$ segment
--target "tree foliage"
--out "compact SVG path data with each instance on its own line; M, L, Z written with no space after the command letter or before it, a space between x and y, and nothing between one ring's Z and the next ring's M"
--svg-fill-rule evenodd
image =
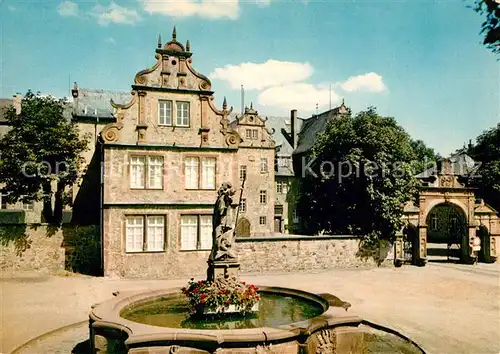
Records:
M81 138L76 125L64 117L65 100L40 95L28 91L21 102L21 114L17 114L13 106L8 109L5 116L11 129L7 133L0 141L0 182L3 186L3 192L8 203L42 201L44 205L43 214L46 222L53 222L57 223L61 221L63 206L69 202L64 195L66 188L73 185L77 179L83 159L80 154L87 149L89 136ZM53 197L55 198L55 207L51 206Z
M486 16L486 20L482 23L481 34L484 35L483 43L487 48L491 49L494 53L499 54L500 52L500 2L497 0L476 0L474 3L474 10L482 15Z
M500 210L500 122L496 126L486 131L477 137L476 144L469 149L469 153L476 161L482 163L477 173L480 177L476 182L479 189L479 193L484 200L492 205L496 210Z
M349 114L339 116L328 123L324 132L319 134L313 149L314 167L304 173L305 177L302 181L299 203L299 212L305 223L305 232L313 234L320 232L335 234L352 234L362 236L369 240L385 239L391 240L402 226L403 206L418 194L418 182L413 176L419 168L418 154L421 158L434 154L420 142L414 142L394 118L379 116L373 107L353 117Z
M415 173L419 173L422 172L433 165L438 158L442 157L437 153L435 153L434 149L426 146L422 140L411 140L410 144L416 155L416 160L414 164Z

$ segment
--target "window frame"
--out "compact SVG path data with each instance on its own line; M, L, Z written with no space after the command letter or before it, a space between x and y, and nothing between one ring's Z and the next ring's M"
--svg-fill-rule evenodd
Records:
M259 204L262 205L266 205L267 203L268 196L267 194L267 190L259 190ZM264 196L264 200L263 202L263 198Z
M190 101L185 101L179 100L181 101L175 101L175 109L176 113L175 122L176 123L175 126L178 127L189 128L190 126L191 119L189 118L191 117L190 112L191 105L190 107ZM178 105L180 104L187 104L187 124L179 124L179 114L178 116L179 109ZM181 121L184 117L180 117Z
M125 254L133 254L156 253L165 253L168 247L167 226L168 221L166 214L125 214L124 219L123 246ZM141 217L143 221L142 228L143 235L142 238L142 251L127 250L127 218L138 218ZM147 250L148 240L148 218L153 217L163 217L163 250Z
M266 158L261 158L260 161L260 173L268 173L269 171L268 159Z
M437 214L433 213L435 214L431 214L431 230L433 231L437 231L439 228L439 219L437 215Z
M292 219L293 223L299 223L300 221L300 217L297 209L294 209L292 213Z
M212 244L210 244L210 248L201 248L202 243L201 236L202 238L201 229L202 228L201 221L202 217L208 217L213 218L213 214L207 213L182 213L179 217L179 221L178 244L178 248L179 252L200 252L200 251L204 252L211 251ZM188 216L192 217L195 216L197 221L196 228L197 237L196 242L196 249L182 249L182 219L184 216ZM211 223L213 228L213 220Z
M267 217L265 216L259 216L259 225L262 226L267 225Z
M245 135L246 139L251 140L258 140L258 129L251 128L247 128L245 132Z
M158 102L158 126L174 126L173 121L174 123L173 110L174 102L173 100L163 99L159 99ZM170 124L166 123L161 123L161 116L160 111L161 113L160 105L163 103L170 103Z
M283 192L284 182L280 180L276 181L276 193L279 194L284 194Z
M165 168L165 159L163 155L159 154L149 154L133 153L129 153L129 166L128 171L129 175L128 182L130 190L164 190ZM132 159L136 157L144 158L144 162L142 165L144 173L143 180L143 187L133 186L131 181L132 175L132 167L133 169ZM151 187L150 178L150 158L161 158L161 187Z
M247 205L247 199L245 198L241 198L240 205L240 209L238 210L242 213L246 213Z
M247 165L239 165L239 177L240 181L244 181L242 180L246 179L248 171Z
M212 156L186 155L183 159L183 171L184 185L184 189L189 191L202 190L212 190L212 191L217 189L217 156ZM197 164L197 188L187 188L186 185L186 159L197 159L198 163ZM203 186L203 160L214 160L213 169L213 188L208 188Z

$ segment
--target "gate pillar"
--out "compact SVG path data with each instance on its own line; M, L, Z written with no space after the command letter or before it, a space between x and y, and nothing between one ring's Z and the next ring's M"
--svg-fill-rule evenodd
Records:
M417 252L417 259L416 261L418 266L423 266L426 264L427 260L427 225L419 225L418 233Z

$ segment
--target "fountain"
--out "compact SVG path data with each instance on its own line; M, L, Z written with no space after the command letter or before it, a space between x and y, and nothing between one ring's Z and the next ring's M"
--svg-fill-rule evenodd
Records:
M144 292L114 293L115 298L93 306L89 322L91 353L129 353L133 354L152 353L196 353L200 354L217 353L237 353L241 354L260 353L363 353L363 332L360 328L363 319L347 312L348 305L331 294L314 294L290 288L251 285L239 280L239 265L234 246L234 232L236 223L231 220L235 191L230 183L223 183L219 189L213 215L213 246L208 260L207 279L198 281L191 279L187 287ZM240 201L244 186L243 180L240 195ZM235 217L237 221L239 205Z

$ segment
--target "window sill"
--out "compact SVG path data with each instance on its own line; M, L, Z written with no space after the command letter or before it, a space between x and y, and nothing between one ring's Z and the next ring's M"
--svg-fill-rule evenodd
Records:
M143 254L147 254L166 253L166 250L163 250L159 251L126 251L125 253L126 255Z
M180 249L179 252L187 252L185 253L192 252L209 252L212 250L210 249L200 249L188 250L184 250Z
M207 188L185 188L186 191L214 191L217 189L215 188L209 188L211 189Z
M150 191L152 190L156 190L161 191L159 190L164 190L163 186L162 188L144 188L134 187L130 187L130 190L138 190L138 191L142 190L146 190Z

